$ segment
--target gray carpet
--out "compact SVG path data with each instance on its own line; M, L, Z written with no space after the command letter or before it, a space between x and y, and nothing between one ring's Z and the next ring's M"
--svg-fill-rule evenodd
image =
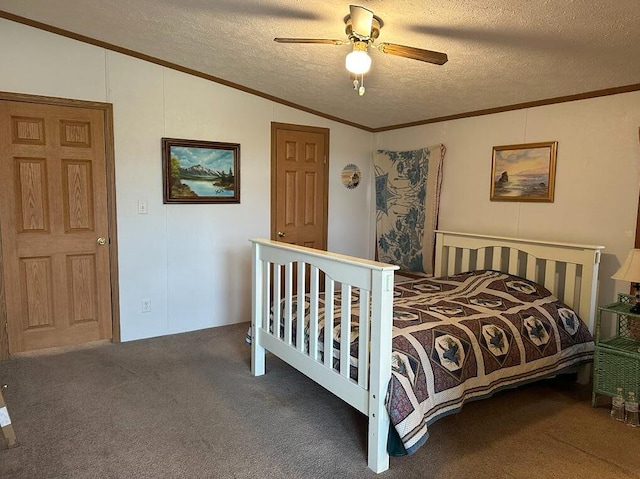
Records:
M266 376L255 378L250 375L250 349L243 343L247 325L243 324L122 344L101 344L86 348L23 356L0 363L0 384L9 384L5 396L19 444L17 448L0 450L0 477L5 478L412 478L640 478L640 430L609 419L607 406L591 409L589 390L563 379L541 382L466 405L461 413L444 418L432 425L428 442L412 457L392 458L390 470L377 477L366 466L366 418L276 358L268 357Z

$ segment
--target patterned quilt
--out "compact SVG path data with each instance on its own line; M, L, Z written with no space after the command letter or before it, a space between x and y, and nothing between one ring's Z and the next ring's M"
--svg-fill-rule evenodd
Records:
M427 426L440 417L460 409L465 401L485 397L503 388L549 376L592 359L594 347L593 339L587 327L574 312L543 287L525 279L494 271L479 271L447 277L416 280L396 285L394 304L393 351L392 378L389 387L387 406L391 420L407 452L411 454L428 439Z
M587 327L574 312L543 287L525 279L494 271L477 271L447 277L412 280L395 285L392 342L392 374L386 402L391 422L408 454L415 452L428 438L427 426L438 418L459 410L466 401L486 397L501 389L553 375L592 359L594 347L593 339ZM357 365L358 311L354 305L350 334L352 367ZM334 363L337 368L340 336L340 295L335 296L334 341ZM318 341L322 345L324 334L321 328ZM324 309L320 310L320 319L324 318ZM357 305L355 292L352 304Z

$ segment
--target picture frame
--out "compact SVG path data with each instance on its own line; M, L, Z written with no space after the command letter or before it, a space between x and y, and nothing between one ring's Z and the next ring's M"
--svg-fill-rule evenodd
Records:
M493 147L491 178L490 201L554 202L557 147L558 141L523 144L505 145Z
M163 190L163 200L164 204L177 203L193 204L202 203L212 204L219 203L240 203L240 144L209 141L169 138L162 138Z

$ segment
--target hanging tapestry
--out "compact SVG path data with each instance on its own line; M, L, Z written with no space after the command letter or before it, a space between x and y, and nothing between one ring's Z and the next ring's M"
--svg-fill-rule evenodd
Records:
M433 270L434 247L440 192L442 163L446 150L443 144L432 147L400 152L378 150L374 155L376 199L376 228L378 260L400 266L402 270L432 274Z

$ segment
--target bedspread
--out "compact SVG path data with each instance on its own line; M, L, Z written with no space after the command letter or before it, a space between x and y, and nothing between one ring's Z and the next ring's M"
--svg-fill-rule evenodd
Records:
M442 416L460 409L465 401L485 397L503 388L545 377L592 359L594 346L592 337L587 327L574 312L543 287L525 279L494 271L480 271L441 278L423 279L396 285L394 303L393 352L392 378L389 387L387 406L391 420L407 452L411 454L428 438L427 425Z

